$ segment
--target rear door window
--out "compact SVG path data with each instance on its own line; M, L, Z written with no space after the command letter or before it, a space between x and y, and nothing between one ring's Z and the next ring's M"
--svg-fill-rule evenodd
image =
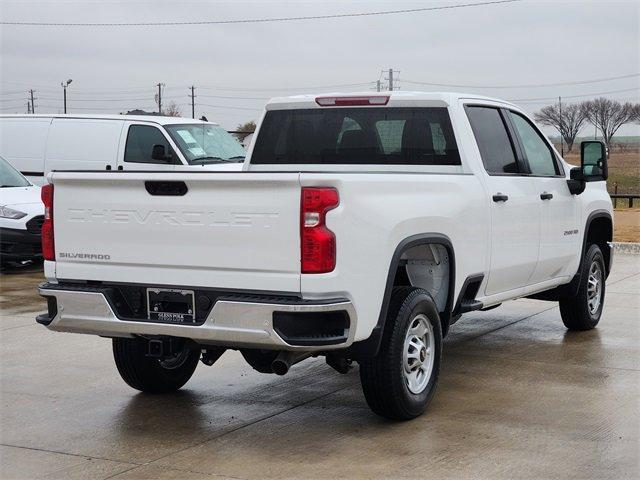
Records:
M165 164L171 164L180 163L177 157L166 138L160 130L154 126L142 125L131 125L128 131L123 162L136 163ZM152 154L154 145L164 145L165 159L156 159L152 158Z
M348 164L423 165L460 165L459 153L447 109L442 107L409 108L377 107L323 109L274 110L267 112L256 140L251 160L251 164Z
M490 174L512 174L519 173L519 170L514 147L508 134L507 129L499 109L490 107L472 106L467 106L466 110L482 159L486 171Z

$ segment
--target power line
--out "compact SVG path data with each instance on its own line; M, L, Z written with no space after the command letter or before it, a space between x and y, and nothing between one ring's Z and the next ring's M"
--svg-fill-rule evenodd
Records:
M207 95L200 94L199 96L205 98L229 99L236 100L268 100L271 98L269 97L247 97L229 96Z
M207 90L233 91L244 92L263 92L274 91L279 92L283 91L300 90L326 89L329 88L339 88L361 86L368 86L376 82L364 82L360 83L338 84L330 85L316 86L294 87L264 88L238 88L226 86L199 86L199 88Z
M542 84L516 85L503 85L499 86L493 85L470 85L454 84L436 83L402 80L407 83L420 85L448 87L465 88L496 89L525 88L536 88L579 85L604 82L614 80L631 78L640 76L640 73L635 73L613 77L603 78L588 80L556 83Z
M97 98L93 99L83 98L77 98L73 97L73 102L125 102L144 101L149 100L149 97L139 98L131 98L109 99L105 99ZM43 100L58 100L57 98L51 97L39 97ZM162 98L168 98L167 96Z
M376 82L363 82L359 83L353 83L326 85L306 86L295 86L272 88L250 88L226 86L199 86L198 88L206 90L215 90L237 92L283 92L295 90L305 90L354 87L361 86L369 86ZM153 88L148 86L146 87L132 87L129 89L116 89L104 88L86 89L78 88L74 89L77 93L95 96L98 95L118 95L122 94L129 95L141 95L146 91L150 92ZM6 83L14 85L23 85L26 87L37 87L38 90L53 94L58 92L57 88L49 86L42 86L31 84L22 84L14 82L3 81L2 83ZM162 90L181 90L185 86L163 86ZM251 99L266 99L270 97L229 97L228 98ZM22 91L17 91L14 93L22 93Z
M0 107L0 110L4 110L19 109L23 108L24 104L22 103L18 104L20 105L10 106L6 106Z
M603 92L596 92L587 94L575 95L568 95L562 97L566 99L569 98L575 98L592 97L601 95L605 95L625 92L636 91L640 92L640 88L636 87L637 88L615 90ZM538 98L510 99L509 101L514 102L522 102L537 101L554 100L558 97L540 97Z
M52 26L75 27L117 27L140 26L167 26L241 24L254 23L268 23L313 20L320 20L346 18L378 16L445 10L513 3L520 2L524 0L495 0L475 3L467 3L433 7L364 12L337 14L283 17L252 19L211 20L195 21L138 22L108 22L104 23L96 22L45 22L23 21L0 21L1 25L24 26Z
M259 108L241 107L237 106L219 105L215 105L200 103L198 103L199 106L203 106L212 108L225 109L239 110L256 111L260 111L263 109Z
M75 107L74 105L73 110L96 111L107 111L122 110L115 107L107 107L109 108L101 107ZM39 107L42 111L42 109L60 109L59 105L56 106L52 105L39 105ZM144 110L150 110L148 111L154 110L158 106L145 106L143 107L138 107Z

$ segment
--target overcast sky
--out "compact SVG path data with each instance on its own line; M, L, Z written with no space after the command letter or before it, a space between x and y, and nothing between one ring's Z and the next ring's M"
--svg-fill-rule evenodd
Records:
M401 90L461 90L509 99L562 97L634 89L605 96L638 102L640 77L591 84L535 88L471 88L422 86L409 81L477 86L495 86L564 83L640 73L640 1L551 1L525 0L517 3L383 16L270 23L192 26L82 27L1 26L0 113L25 113L27 89L36 90L36 113L59 113L62 108L61 80L74 79L68 90L68 111L74 113L116 113L135 108L153 110L157 82L165 83L164 104L175 100L185 116L191 116L187 86L196 85L196 112L231 129L241 122L256 118L267 97L300 93L365 90L373 86L382 69L397 68ZM247 19L364 12L466 3L480 0L408 1L308 1L286 2L262 1L147 1L125 0L58 1L0 0L2 21L87 22L134 22ZM550 100L518 103L532 113ZM619 133L640 135L639 126L628 126ZM323 88L342 84L366 84L362 86Z

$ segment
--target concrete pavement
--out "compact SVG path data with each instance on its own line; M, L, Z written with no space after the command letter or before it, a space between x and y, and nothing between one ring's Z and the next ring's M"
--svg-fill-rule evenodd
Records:
M411 422L391 423L371 414L361 393L357 370L341 376L316 358L295 366L285 378L255 373L236 352L227 352L213 368L200 365L191 381L177 394L162 396L143 395L129 388L119 377L112 360L110 340L90 336L54 333L35 323L34 317L45 306L34 290L42 275L39 270L6 272L1 275L0 362L0 478L99 479L343 478L534 479L638 478L640 472L640 256L617 256L608 284L605 313L598 328L589 332L566 332L554 303L526 300L508 303L495 310L465 315L446 338L440 385L427 414Z

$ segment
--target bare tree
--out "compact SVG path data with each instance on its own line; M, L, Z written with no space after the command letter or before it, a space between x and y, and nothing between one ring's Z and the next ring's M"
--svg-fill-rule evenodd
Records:
M180 117L182 116L182 112L178 106L175 102L170 102L165 108L163 112L163 115L173 117Z
M637 103L632 105L633 115L633 122L640 124L640 103Z
M604 142L610 148L611 139L619 128L623 125L632 121L636 118L637 112L634 112L634 106L630 103L622 103L601 97L591 101L584 102L583 106L588 121L601 131Z
M580 104L570 104L562 105L562 109L558 102L557 104L546 106L534 115L535 120L540 123L557 129L568 147L568 152L571 152L575 139L584 123L586 119L586 113Z

